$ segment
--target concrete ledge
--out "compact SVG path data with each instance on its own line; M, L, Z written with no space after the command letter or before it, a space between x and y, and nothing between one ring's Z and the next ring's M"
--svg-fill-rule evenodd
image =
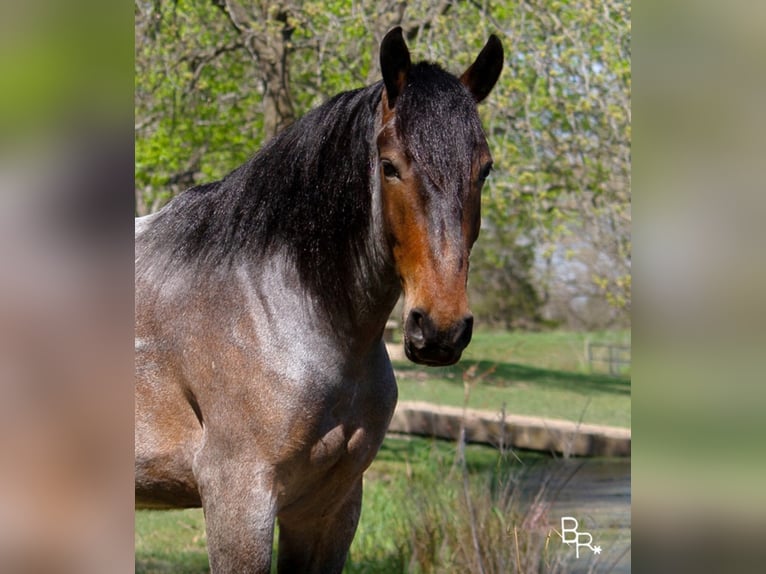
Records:
M508 414L503 419L500 412L434 405L426 402L403 401L398 404L389 428L390 432L429 436L453 440L459 440L462 424L464 424L466 441L493 445L558 453L563 455L582 456L627 457L631 452L631 429L601 425L581 424L563 420Z

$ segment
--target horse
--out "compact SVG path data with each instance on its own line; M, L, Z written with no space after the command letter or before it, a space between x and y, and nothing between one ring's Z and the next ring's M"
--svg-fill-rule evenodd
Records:
M203 507L211 572L270 572L276 523L278 527L277 565L280 572L341 572L362 511L362 476L381 446L397 400L397 385L383 339L384 326L403 292L403 346L409 360L429 366L457 363L472 336L473 321L466 295L469 255L479 233L481 189L493 162L476 108L494 87L503 66L503 44L492 34L472 65L458 78L432 62L413 63L400 27L388 32L380 44L381 81L336 96L287 127L244 164L220 180L189 188L156 213L135 220L136 364L135 413L135 499L137 508Z

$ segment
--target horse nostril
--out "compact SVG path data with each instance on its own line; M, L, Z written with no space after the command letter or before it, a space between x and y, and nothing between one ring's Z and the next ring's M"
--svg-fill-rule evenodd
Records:
M453 335L453 343L456 348L463 349L469 344L472 337L472 329L474 320L472 315L467 315L458 326Z
M425 346L426 336L425 330L428 328L425 324L427 320L424 313L418 309L413 309L410 312L406 322L405 329L409 339L412 343L419 347Z
M467 314L460 319L454 320L445 328L441 328L436 324L428 313L419 308L414 308L409 312L405 324L405 350L407 357L417 363L438 366L453 364L460 358L462 352L470 342L472 336L473 322L473 315Z

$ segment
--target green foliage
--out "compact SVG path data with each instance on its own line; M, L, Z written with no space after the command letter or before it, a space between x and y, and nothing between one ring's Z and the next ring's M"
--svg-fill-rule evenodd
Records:
M508 329L527 329L553 325L542 318L540 311L542 300L530 276L530 271L535 266L535 246L530 242L522 243L517 241L516 230L507 229L502 232L484 231L472 254L469 289L473 312L480 324Z
M251 155L261 142L256 88L258 80L243 45L212 3L181 0L171 3L155 3L137 15L135 105L136 127L136 187L142 191L145 204L156 209L195 180L204 181L220 177Z
M505 242L510 238L519 246L512 253L523 252L528 243L534 244L537 255L548 253L548 263L557 248L570 248L570 255L593 271L582 283L592 283L600 295L611 294L611 302L629 310L630 210L629 170L630 166L630 18L628 2L608 1L534 2L501 6L492 12L504 31L508 57L506 69L484 112L487 129L497 169L484 196L485 232L481 239L488 251L510 252ZM531 279L545 294L561 273L561 265L555 266L552 276ZM503 267L509 275L518 275L518 256L507 258ZM598 258L606 262L597 266Z

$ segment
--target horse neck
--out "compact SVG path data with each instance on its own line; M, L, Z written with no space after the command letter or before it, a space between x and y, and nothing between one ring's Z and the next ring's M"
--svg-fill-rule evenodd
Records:
M309 296L312 317L320 324L330 324L340 346L348 346L352 353L364 353L365 348L378 343L401 290L386 237L382 214L381 197L376 138L381 126L380 104L370 117L363 113L373 106L382 89L372 86L359 92L353 102L358 115L348 114L346 118L354 118L360 123L369 122L366 136L368 153L359 155L358 139L355 146L348 140L334 140L332 153L323 150L321 155L346 157L360 168L370 170L366 189L354 188L335 188L367 199L347 220L330 219L323 226L307 225L306 233L323 233L323 237L316 241L306 242L307 234L292 235L284 246L287 260L294 258L299 277L298 281ZM336 225L359 234L342 238L343 245L329 241L326 225ZM305 248L322 249L313 262L305 260ZM320 205L334 197L324 195L316 198ZM329 143L333 138L317 135L317 139ZM326 266L316 268L316 261L327 262ZM333 213L334 206L328 205L323 208ZM308 133L305 128L299 133ZM338 145L350 148L345 150Z
M367 211L368 223L364 226L365 236L347 263L354 269L353 278L346 286L348 305L342 309L324 309L325 313L331 313L330 319L339 335L351 342L355 352L360 351L367 345L376 344L382 336L387 321L401 293L401 288L386 235L382 209L382 203L377 146L376 140L382 126L382 110L379 102L374 113L372 130L369 134L368 157L355 159L372 168L365 196L370 200L370 207ZM379 101L382 87L370 86L366 91L369 97ZM348 157L354 156L350 149Z
M370 221L363 250L358 253L355 261L348 263L355 266L354 281L347 286L349 307L340 311L324 311L332 314L331 321L337 334L347 341L353 353L363 353L365 348L378 343L382 336L387 321L401 293L401 288L387 243L381 217L379 185L373 184L371 191L372 208L370 212Z
M401 291L386 239L382 216L376 138L380 128L380 85L341 95L284 131L249 162L228 175L224 180L181 194L169 205L152 242L166 259L158 264L165 274L174 269L187 270L192 284L208 285L207 275L226 284L230 269L239 268L247 285L278 299L283 289L300 292L317 324L331 324L339 337L353 342L357 350L381 338L386 321ZM337 185L327 159L353 161L357 176L364 169L369 177L357 177L357 186ZM353 181L347 170L336 175L340 181ZM345 132L353 133L354 138L338 137ZM273 270L263 277L264 268ZM320 194L311 196L315 186ZM362 146L368 153L359 153ZM282 187L273 187L276 180ZM275 284L263 284L274 279Z

